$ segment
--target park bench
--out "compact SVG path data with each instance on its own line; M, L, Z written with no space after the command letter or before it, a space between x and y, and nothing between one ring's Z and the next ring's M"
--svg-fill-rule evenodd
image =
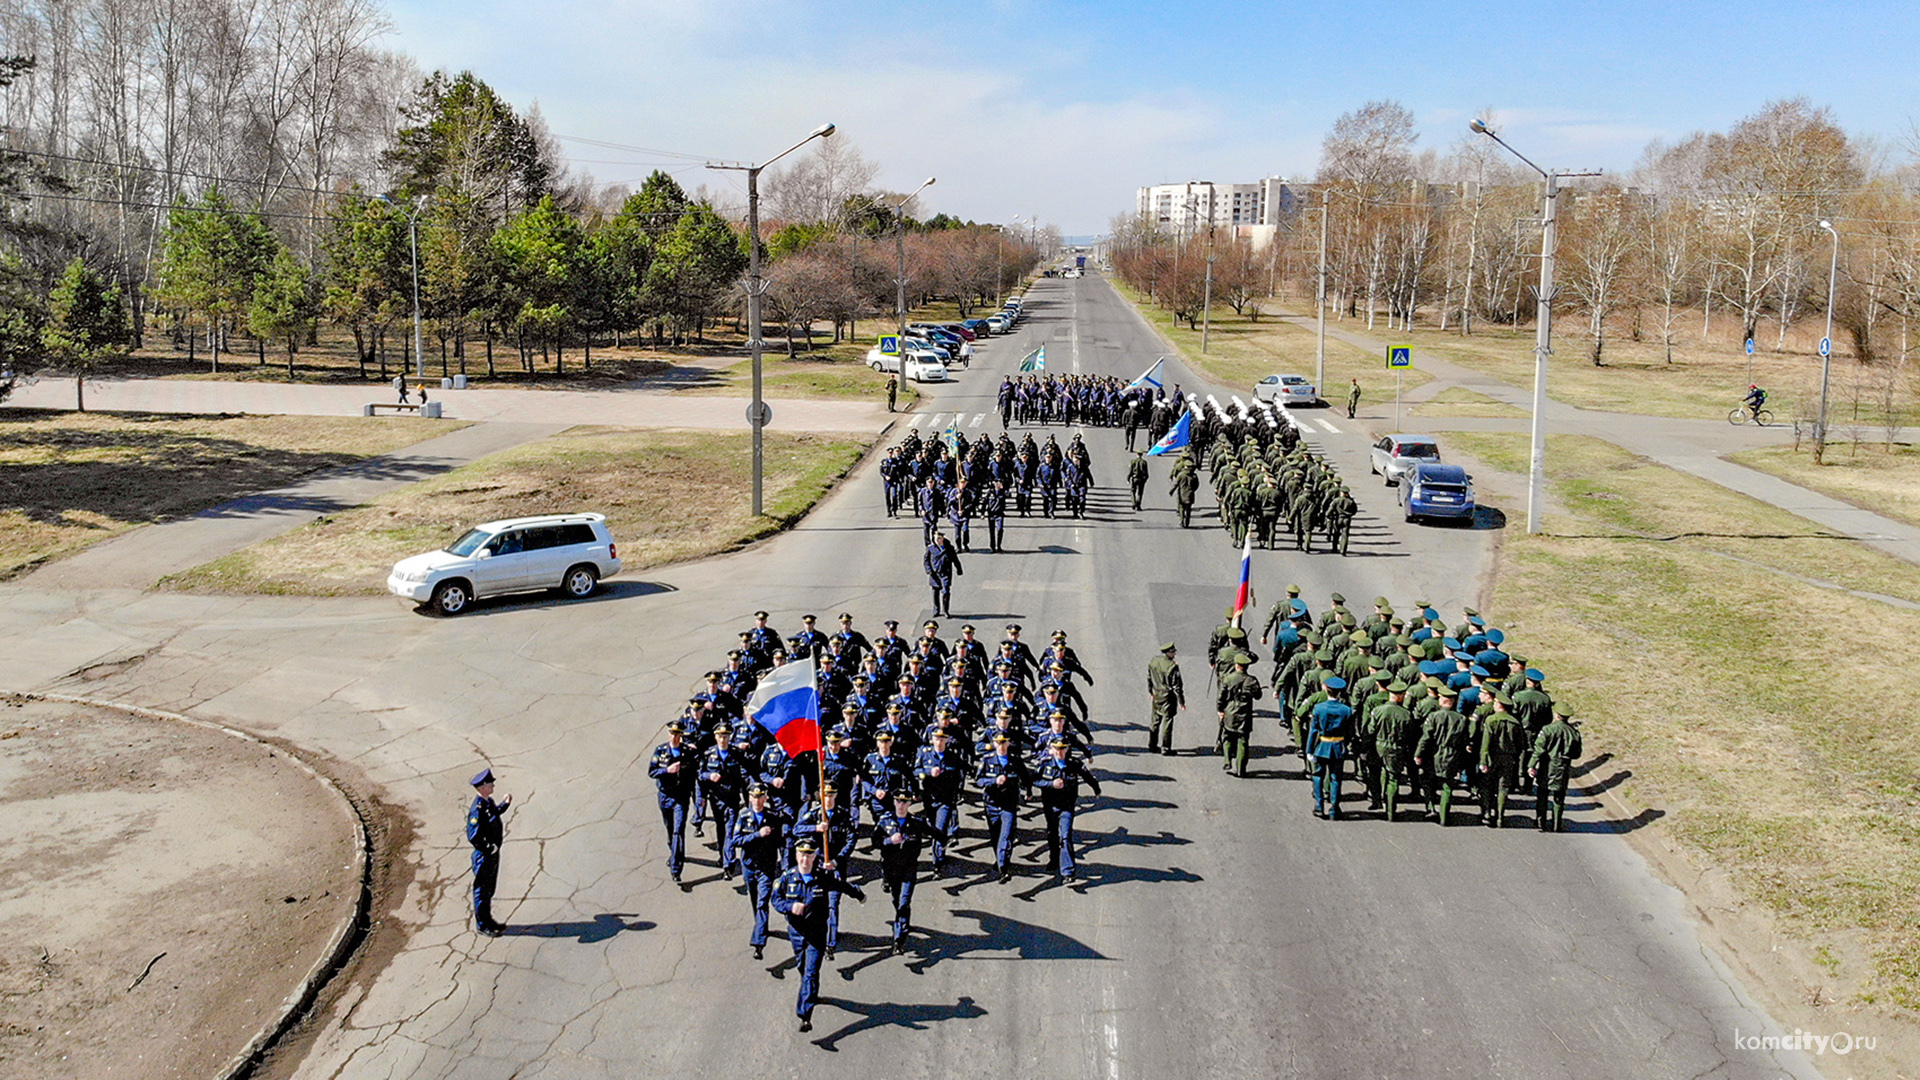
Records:
M363 416L373 417L385 411L397 414L410 412L427 418L442 419L442 404L437 401L430 401L423 404L390 402L371 402L363 405Z

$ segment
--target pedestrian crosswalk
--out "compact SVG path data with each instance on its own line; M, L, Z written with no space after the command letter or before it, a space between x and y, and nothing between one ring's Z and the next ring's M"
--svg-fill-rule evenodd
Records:
M910 415L906 422L907 427L925 431L943 431L950 427L959 428L978 429L990 421L998 423L997 412L935 412ZM1310 420L1329 434L1342 434L1342 429L1329 421L1317 417ZM1076 430L1084 430L1084 425L1070 425Z

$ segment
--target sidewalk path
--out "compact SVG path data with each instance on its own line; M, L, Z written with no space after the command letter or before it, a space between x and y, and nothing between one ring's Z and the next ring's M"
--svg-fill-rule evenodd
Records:
M446 418L485 421L747 430L747 398L691 396L640 390L592 390L434 389L431 398L442 403ZM386 385L345 386L262 382L231 382L193 379L100 379L87 382L86 397L90 411L199 414L229 413L358 416L368 402L393 402L396 394ZM769 401L773 414L771 430L799 431L878 432L889 417L881 402L780 399ZM71 410L76 402L71 381L44 379L16 391L6 405L27 408Z
M318 473L293 485L240 498L180 520L138 528L34 571L27 579L34 587L48 589L149 588L162 577L190 568L290 530L325 515L364 504L386 491L451 470L485 455L557 433L569 424L492 423L475 425L394 452Z
M1907 562L1920 566L1920 528L1855 506L1727 460L1725 454L1785 442L1792 438L1791 427L1733 427L1720 420L1685 420L1583 409L1550 400L1547 416L1549 433L1597 437L1668 466L1792 513ZM1459 386L1531 412L1531 391L1417 349L1413 365L1435 376L1437 381L1417 389L1422 401L1450 386ZM1327 336L1384 356L1386 341L1329 325ZM1468 428L1466 418L1415 418L1413 426ZM1287 313L1280 317L1311 332L1313 319ZM1501 420L1501 429L1514 425L1525 431L1528 421Z

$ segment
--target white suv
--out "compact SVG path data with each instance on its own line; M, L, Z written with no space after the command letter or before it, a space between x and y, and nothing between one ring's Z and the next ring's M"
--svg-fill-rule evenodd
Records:
M587 513L543 516L487 522L470 529L445 550L408 557L395 565L386 585L391 593L430 607L437 614L451 616L463 612L474 598L554 588L577 600L594 594L600 580L616 575L622 565L602 514Z

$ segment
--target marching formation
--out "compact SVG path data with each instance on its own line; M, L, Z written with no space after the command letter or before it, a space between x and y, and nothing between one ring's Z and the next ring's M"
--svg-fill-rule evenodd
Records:
M1153 382L1150 374L1130 383L1113 376L1035 374L1005 376L997 392L997 405L1003 429L1016 424L1053 424L1126 428L1130 451L1139 430L1144 427L1155 441L1175 422L1182 401L1178 385L1170 397Z
M1415 601L1413 616L1401 618L1385 597L1376 598L1372 613L1361 620L1336 592L1317 619L1292 585L1286 598L1273 605L1258 644L1273 643L1273 690L1283 740L1299 755L1312 782L1316 816L1338 820L1342 815L1343 782L1349 761L1366 794L1368 808L1396 821L1402 795L1421 804L1425 816L1448 826L1457 793L1475 798L1483 825L1503 828L1510 797L1529 792L1536 823L1542 831L1561 831L1571 766L1584 752L1571 709L1547 693L1545 673L1505 649L1506 636L1469 606L1451 630L1426 601ZM1255 705L1267 692L1250 670L1258 660L1237 612L1211 636L1207 655L1219 687L1215 703L1220 724L1215 746L1227 770L1243 777ZM1171 753L1172 695L1166 690L1173 646L1148 671L1157 752Z
M797 1009L802 1030L809 1030L822 960L832 960L839 943L841 896L866 900L857 879L877 876L893 905L892 952L902 953L911 930L914 887L924 870L943 876L956 868L965 807L974 803L997 882L1011 882L1021 822L1038 805L1049 873L1060 883L1075 879L1074 826L1083 787L1101 793L1089 763L1092 739L1080 686L1093 680L1059 629L1037 655L1014 623L991 650L968 624L952 642L939 637L939 623L929 619L910 642L892 620L871 640L854 627L851 613L840 614L838 632L827 634L807 614L801 632L783 640L762 611L720 668L709 673L649 760L668 848L667 871L682 881L688 820L699 837L710 820L722 880L740 878L752 913L748 942L756 959L763 958L771 913L784 917L801 980ZM864 867L857 859L863 842L876 863Z
M1250 538L1262 548L1277 547L1283 528L1299 551L1312 554L1316 534L1324 534L1328 551L1346 555L1358 504L1331 463L1305 446L1297 423L1288 412L1263 401L1249 407L1235 398L1231 412L1210 397L1205 402L1191 401L1185 422L1190 428L1188 443L1176 456L1170 484L1182 527L1190 527L1199 478L1198 462L1203 461L1217 498L1221 525L1236 549Z

